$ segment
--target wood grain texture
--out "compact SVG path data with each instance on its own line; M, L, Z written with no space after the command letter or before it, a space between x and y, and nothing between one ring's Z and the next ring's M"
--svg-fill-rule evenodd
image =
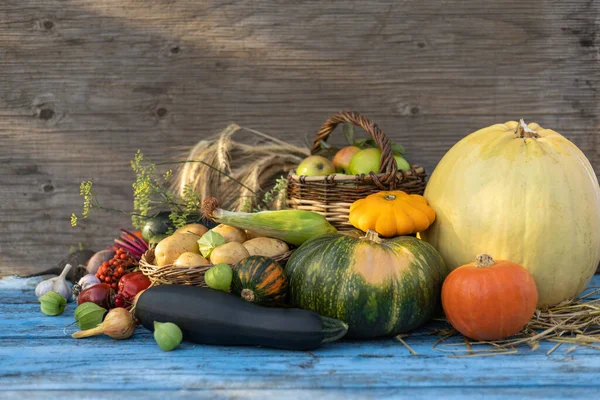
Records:
M176 159L198 140L221 130L231 121L298 143L310 139L330 114L343 109L356 109L377 122L392 139L405 144L411 161L423 164L430 172L448 148L461 137L483 126L522 117L559 131L576 143L600 172L599 106L599 2L585 0L419 1L211 1L177 0L3 0L0 4L0 256L0 274L37 272L58 262L73 244L81 243L94 249L103 249L128 221L124 215L98 213L75 230L69 226L69 215L82 207L77 188L82 180L92 179L101 202L125 209L131 209L131 174L128 163L138 147L155 162Z
M432 349L437 337L424 327L404 340L419 354L414 356L400 343L392 339L369 341L345 341L329 344L309 353L249 347L228 347L196 345L186 342L172 352L161 352L148 331L139 326L131 339L122 342L103 337L75 340L68 335L77 329L72 326L74 306L71 302L61 316L49 317L41 313L32 289L21 291L0 289L0 397L5 398L124 398L246 398L269 399L344 398L414 398L419 399L442 398L459 399L471 397L491 399L524 398L585 398L599 390L600 351L592 348L563 345L547 356L554 343L542 342L538 351L531 351L527 346L519 348L519 354L489 357L451 358L452 354ZM464 349L464 342L458 337L446 343L456 343L461 347L439 346L441 350ZM600 276L596 276L590 286L600 286Z
M108 390L91 392L86 390L52 391L50 396L44 390L10 391L1 392L5 400L35 399L47 400L56 399L60 400L71 399L110 400L123 396L132 399L152 400L177 399L211 400L216 398L221 399L249 399L256 400L279 399L283 398L292 400L296 399L315 398L324 400L353 399L368 400L391 399L428 400L442 397L447 400L481 399L492 400L519 399L530 399L561 400L571 398L586 398L595 387L586 387L496 388L490 393L490 388L442 388L420 388L416 389L406 388L398 388L384 389L378 388L324 389L303 390L300 394L297 390L283 389L273 390L263 389L238 390L218 389L213 390L197 389L183 389L176 392L163 390L130 390L124 395L122 391Z

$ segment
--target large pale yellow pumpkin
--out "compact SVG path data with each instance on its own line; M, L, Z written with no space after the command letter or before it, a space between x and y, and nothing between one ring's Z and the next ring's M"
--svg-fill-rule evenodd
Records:
M533 274L539 293L538 306L553 305L578 294L587 286L600 261L600 190L597 178L587 158L575 145L558 133L534 123L527 125L512 121L485 128L468 135L451 148L440 162L431 176L424 195L436 213L436 221L420 236L438 249L449 268L453 269L469 262L478 254L487 253L498 259L510 260L527 268Z

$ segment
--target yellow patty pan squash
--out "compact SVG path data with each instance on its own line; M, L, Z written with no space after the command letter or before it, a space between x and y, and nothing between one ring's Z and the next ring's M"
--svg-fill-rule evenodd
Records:
M420 232L428 228L435 219L435 211L427 204L427 200L422 196L414 194L408 194L402 191L382 191L368 196L353 203L350 208L349 221L355 227L365 232L372 230L385 237L392 237Z
M429 229L419 236L438 249L449 268L454 269L469 262L478 254L485 253L523 265L534 277L539 292L538 307L552 305L577 295L587 286L600 261L600 190L598 180L588 159L574 144L558 133L534 123L526 125L521 119L521 123L512 121L487 127L468 135L451 148L436 167L427 185L425 197L436 213L436 220Z

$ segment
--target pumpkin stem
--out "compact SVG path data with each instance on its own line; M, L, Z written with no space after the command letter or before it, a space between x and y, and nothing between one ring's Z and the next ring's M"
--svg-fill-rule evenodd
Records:
M527 126L527 125L524 121L524 119L520 119L520 123L519 124L515 130L515 134L516 134L518 138L538 138L540 137L538 133Z
M390 201L394 200L396 199L396 195L390 194L388 194L384 196L384 199Z
M364 240L369 240L377 243L381 243L382 241L379 236L377 232L369 229L366 233L361 239Z
M488 267L492 266L496 264L492 257L490 255L486 254L481 254L476 256L476 261L475 266L478 267Z
M253 291L249 289L243 289L241 292L241 297L245 300L252 303L255 299L255 295Z

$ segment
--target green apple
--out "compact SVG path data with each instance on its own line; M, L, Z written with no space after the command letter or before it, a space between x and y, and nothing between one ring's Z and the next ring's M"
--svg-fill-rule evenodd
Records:
M360 151L353 157L348 168L348 172L353 175L360 174L367 174L372 171L378 173L380 168L381 158L381 151L376 148L368 148ZM399 170L407 171L411 168L409 163L402 157L398 155L394 155L394 159L395 159Z
M398 170L407 171L411 169L410 164L402 157L398 155L394 155L394 160L395 158L398 168Z
M369 148L360 151L354 155L352 159L348 168L348 172L353 175L366 174L370 172L378 173L379 171L381 160L381 151L376 148Z
M296 170L296 175L313 176L320 176L329 175L335 173L335 167L333 163L325 157L319 156L309 156L302 161L298 166Z
M335 155L333 159L333 163L335 167L337 172L344 173L348 171L349 166L352 159L357 153L361 151L360 147L354 146L348 146L339 150Z

